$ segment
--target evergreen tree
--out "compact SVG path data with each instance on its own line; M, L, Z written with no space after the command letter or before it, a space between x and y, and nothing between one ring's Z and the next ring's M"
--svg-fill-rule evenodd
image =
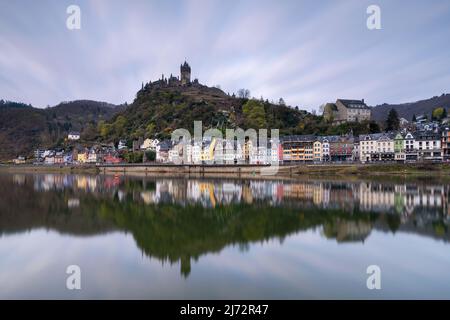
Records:
M386 120L386 131L391 131L398 130L400 126L400 122L397 111L395 109L391 109Z

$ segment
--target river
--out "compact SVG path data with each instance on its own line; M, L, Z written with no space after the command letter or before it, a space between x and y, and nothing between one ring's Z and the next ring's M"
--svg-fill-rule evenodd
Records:
M450 185L429 181L412 182L359 180L260 180L148 177L136 178L116 175L26 174L0 174L0 298L108 299L113 298L164 299L339 299L450 298L450 217L449 200ZM368 266L377 266L380 287L368 289ZM77 266L78 288L70 288L67 281L72 275L69 266Z

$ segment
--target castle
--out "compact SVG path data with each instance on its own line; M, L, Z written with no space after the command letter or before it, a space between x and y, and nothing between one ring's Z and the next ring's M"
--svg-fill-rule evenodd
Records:
M149 89L156 88L169 87L167 86L173 87L182 86L199 85L198 79L194 79L191 83L191 67L185 60L184 63L180 65L180 77L176 77L171 74L169 78L165 78L163 73L161 79L152 82L152 80L144 85L144 82L142 85L142 91Z
M186 85L190 83L191 71L191 69L188 63L185 61L180 67L180 71L181 85Z

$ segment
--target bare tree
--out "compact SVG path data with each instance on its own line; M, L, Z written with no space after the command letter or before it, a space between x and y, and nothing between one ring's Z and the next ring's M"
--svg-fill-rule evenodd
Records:
M325 104L323 104L319 106L318 110L319 114L323 115L323 114L325 110Z
M244 88L238 90L238 97L244 99L249 99L250 97L250 90L246 89L242 89Z

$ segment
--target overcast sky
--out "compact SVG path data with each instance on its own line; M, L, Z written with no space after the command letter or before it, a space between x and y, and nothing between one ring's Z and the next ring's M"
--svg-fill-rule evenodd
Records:
M235 92L240 88L248 88L253 96L277 100L282 96L288 104L310 110L338 98L364 98L368 104L409 102L450 92L450 0L420 1L337 0L329 1L260 1L227 0L171 1L100 1L73 1L0 0L0 98L28 103L41 107L75 99L91 99L115 103L132 102L141 82L159 78L162 73L178 75L180 63L186 58L192 68L192 74L202 83L209 85L220 85L225 92ZM381 30L369 30L366 25L367 15L366 10L370 4L377 4L381 9ZM81 30L70 30L66 28L67 6L77 4L81 10Z

